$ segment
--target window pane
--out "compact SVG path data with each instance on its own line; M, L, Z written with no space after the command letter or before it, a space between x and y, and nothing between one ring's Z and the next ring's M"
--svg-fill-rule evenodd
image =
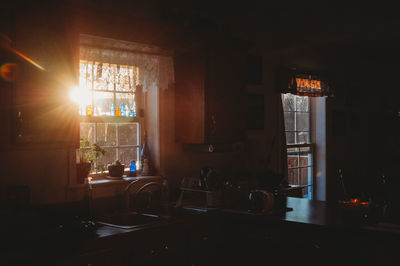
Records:
M110 107L111 105L114 101L114 94L111 92L94 92L94 106L95 106L94 110L94 114L97 116L102 116L111 115L110 111Z
M295 109L295 97L297 96L288 93L287 94L283 94L283 107L284 111L294 111Z
M295 144L295 134L297 133L293 132L286 132L286 143L289 144Z
M110 123L97 123L97 132L96 130L97 136L97 143L101 146L115 146L116 144L116 124Z
M98 171L101 171L102 167L105 170L107 170L107 165L113 163L116 159L116 148L105 148L106 153L98 159L96 164L97 166Z
M289 169L288 172L288 180L289 184L293 185L297 185L298 183L298 170L297 168L295 169Z
M296 96L296 111L310 112L309 111L309 97L305 96Z
M138 160L137 156L137 152L138 148L136 147L122 147L124 148L119 148L118 157L120 162L125 165L125 168L128 168L130 164L131 161L133 160L137 161Z
M296 113L296 130L299 131L309 131L309 113Z
M309 164L309 160L308 156L300 155L299 162L300 162L300 166L308 166Z
M289 168L294 167L298 167L298 148L289 148L287 149L288 159L288 166Z
M300 166L310 166L312 165L312 161L311 148L309 147L304 147L300 148Z
M304 167L306 168L301 168L299 169L300 173L300 185L306 185L311 184L311 167Z
M80 122L80 137L86 139L92 144L94 143L94 128L95 124L93 123L86 123L82 122L81 124Z
M301 144L310 143L310 139L309 132L299 132L295 133L297 134L297 143L295 144Z
M285 126L285 130L295 130L294 123L294 112L284 112L284 118Z
M138 145L138 124L136 123L126 123L122 124L119 124L119 145Z

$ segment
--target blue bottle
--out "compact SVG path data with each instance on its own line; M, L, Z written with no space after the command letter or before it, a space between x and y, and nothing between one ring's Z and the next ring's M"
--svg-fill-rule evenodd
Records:
M115 116L116 115L116 111L114 103L111 103L110 108L110 116Z
M130 164L130 175L128 175L132 177L136 176L136 165L134 160L132 160Z
M125 117L126 115L125 105L122 103L120 108L121 114L121 116Z
M129 112L129 117L136 117L136 113L135 113L133 108L131 108Z

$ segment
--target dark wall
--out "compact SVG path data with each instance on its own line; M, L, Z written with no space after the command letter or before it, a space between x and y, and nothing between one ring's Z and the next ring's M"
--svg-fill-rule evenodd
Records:
M400 90L398 86L399 38L392 32L376 31L363 37L336 40L309 45L302 44L301 48L294 46L287 50L266 50L261 43L254 42L264 56L265 69L263 73L265 80L262 90L273 91L272 79L276 65L283 64L313 71L326 73L331 79L331 85L337 96L327 100L327 169L328 199L336 199L340 197L337 175L338 168L343 168L344 176L350 192L357 194L371 194L376 188L376 179L383 171L394 184L399 178L395 167L400 158L397 151L399 147L399 119L398 115ZM77 27L80 33L86 33L106 37L153 44L171 48L190 49L211 34L218 34L218 26L211 21L179 12L173 8L168 8L169 14L163 13L163 4L157 5L152 1L136 5L121 0L116 5L103 1L83 1L85 2L66 4L70 12L65 27ZM30 162L27 169L16 169L18 178L8 177L6 183L31 183L38 187L45 187L50 183L54 188L53 192L46 196L41 196L42 188L37 188L33 194L39 201L63 200L62 194L69 177L65 173L60 177L59 170L69 167L66 159L68 151L16 151L0 154L6 163L21 158ZM196 173L202 162L214 161L223 168L229 168L230 156L222 155L185 156L177 145L173 142L174 132L170 131L168 136L174 153L172 157L176 162L172 163L169 171L174 173L174 168L183 167L183 171L176 171L176 174ZM273 113L276 105L266 105L265 129L262 133L268 134L276 125L268 113ZM259 153L264 154L268 149L271 137L257 136L254 142L263 149ZM47 158L56 162L59 169L50 170L38 167L40 160ZM30 9L41 9L40 5L24 6L25 10ZM183 157L191 157L182 164L177 162ZM173 92L169 92L171 101L173 101ZM265 98L268 104L268 92ZM266 39L271 37L265 33ZM259 145L260 141L267 144ZM279 31L278 25L274 31Z
M400 53L397 48L399 44L399 37L392 33L377 33L366 38L340 44L329 48L330 52L328 66L333 79L332 85L337 97L327 100L327 147L328 199L336 199L341 197L341 190L338 184L338 169L343 168L345 183L350 194L368 197L376 194L380 176L384 173L393 185L398 183L399 175L394 168L400 158L397 151L400 146L400 118L398 113L400 109L398 78Z

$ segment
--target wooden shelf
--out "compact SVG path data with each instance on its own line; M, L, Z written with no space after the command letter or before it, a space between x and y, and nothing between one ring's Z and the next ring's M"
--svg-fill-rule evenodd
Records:
M139 117L126 117L108 116L80 116L80 120L81 122L85 122L102 123L102 122L107 123L127 123L136 122L141 123L143 120L143 118Z

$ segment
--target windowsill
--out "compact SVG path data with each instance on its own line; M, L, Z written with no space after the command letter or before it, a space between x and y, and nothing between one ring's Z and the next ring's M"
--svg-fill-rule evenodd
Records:
M161 176L145 176L129 177L125 176L121 179L114 179L102 178L98 178L95 180L91 181L92 187L107 186L120 185L127 184L135 180L146 180L161 179ZM73 184L68 186L69 189L77 189L86 187L86 184Z
M114 116L80 116L80 121L83 122L88 122L107 123L121 123L140 122L138 123L143 122L143 118L141 117L136 117Z

